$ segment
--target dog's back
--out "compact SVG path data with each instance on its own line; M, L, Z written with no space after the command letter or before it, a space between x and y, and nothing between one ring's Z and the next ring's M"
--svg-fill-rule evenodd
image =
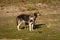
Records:
M23 20L27 21L29 19L29 15L25 14L20 14L22 15L17 16L17 18Z
M18 26L18 21L23 21L21 20L28 21L29 19L29 15L27 14L22 14L18 16L17 16L16 20L17 18L17 24Z

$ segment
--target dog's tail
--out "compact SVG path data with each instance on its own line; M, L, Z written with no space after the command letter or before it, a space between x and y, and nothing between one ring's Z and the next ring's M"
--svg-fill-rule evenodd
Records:
M16 22L18 26L18 18L16 18Z

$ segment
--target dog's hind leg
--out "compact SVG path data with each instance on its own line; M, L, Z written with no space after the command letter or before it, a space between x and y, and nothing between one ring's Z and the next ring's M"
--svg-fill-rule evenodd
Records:
M18 18L16 18L17 25L17 29L20 30L22 29L19 29L19 27L21 24L20 19Z
M26 21L19 21L17 27L18 30L22 30L20 28L21 24L25 22Z
M20 25L23 23L19 20L17 20L17 29L20 30L21 30L20 27Z
M22 30L18 27L22 24L20 22L17 26L17 29L20 30Z

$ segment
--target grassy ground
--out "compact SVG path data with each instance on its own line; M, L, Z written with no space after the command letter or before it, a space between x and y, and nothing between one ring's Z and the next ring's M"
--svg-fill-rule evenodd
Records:
M20 31L18 31L16 27L17 26L16 23L16 19L15 21L16 17L0 17L0 40L1 38L6 39L15 39L28 40L60 40L60 18L59 20L60 16L59 14L54 15L56 14L50 14L52 15L49 15L45 16L47 15L42 15L42 16L37 18L36 25L36 29L35 27L34 31L29 32L31 31L23 29ZM48 24L52 24L50 26L50 28L48 28L46 27L50 25ZM50 19L52 20L49 20ZM56 20L55 21L55 19L56 19Z
M34 3L45 3L51 5L58 5L58 4L60 0L0 0L0 6L12 5L19 4L19 5L22 4L29 4L27 3L31 4L30 3L36 4Z

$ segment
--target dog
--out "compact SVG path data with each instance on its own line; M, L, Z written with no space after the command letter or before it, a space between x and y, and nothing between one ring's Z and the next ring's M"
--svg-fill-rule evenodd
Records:
M26 23L24 24L29 26L29 28L30 31L33 30L33 26L35 25L35 21L38 15L39 16L41 15L37 13L33 13L32 15L28 14L21 14L16 17L17 25L17 29L20 30L22 29L19 28L22 23Z

